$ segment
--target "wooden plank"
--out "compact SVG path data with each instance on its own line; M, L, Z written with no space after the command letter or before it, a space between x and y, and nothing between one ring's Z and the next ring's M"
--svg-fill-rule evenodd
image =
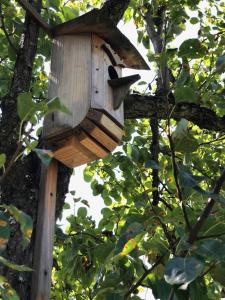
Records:
M66 143L57 150L54 153L54 157L65 165L71 168L73 168L92 161L97 159L98 157L86 148L85 146L81 145L77 137L72 135Z
M87 149L93 153L99 158L103 158L107 156L110 152L105 149L93 139L85 133L83 132L81 132L79 136L79 140L81 144L87 148Z
M17 0L17 1L31 16L36 23L41 26L46 33L51 37L53 36L52 29L52 27L46 22L42 19L40 15L32 5L26 0Z
M97 124L108 134L113 137L116 141L120 142L124 133L124 131L112 120L102 112L97 110L90 110L87 115L87 118L91 120Z
M108 81L110 79L108 67L113 65L108 55L104 50L103 52L102 46L105 44L110 52L110 46L105 43L102 39L95 35L92 35L92 76L91 99L91 108L96 109L100 109L104 110L116 120L123 125L124 121L124 117L123 104L118 110L114 110L113 103L114 105L114 99L113 90L111 86L109 86ZM122 71L121 67L115 67L114 68L118 74L118 78L122 76ZM116 57L112 51L111 54L116 60Z
M90 120L86 118L85 121L84 119L80 125L81 128L96 140L101 144L107 149L110 151L112 151L117 147L118 143L118 142L115 141L110 137L94 123Z
M55 97L59 97L61 101L68 109L71 113L71 115L60 112L54 112L45 117L44 124L43 137L46 138L53 135L57 135L64 130L66 131L75 127L84 119L90 107L91 101L91 55L91 34L84 34L82 35L57 37L53 42L51 65L51 71L49 77L49 81L48 98L51 99Z
M36 232L35 248L34 255L34 264L33 266L34 270L32 279L32 283L31 300L50 300L51 279L51 275L53 260L53 246L54 242L55 220L56 195L57 179L57 168L58 164L57 161L53 160L48 167L42 165L40 188L38 215L37 221Z

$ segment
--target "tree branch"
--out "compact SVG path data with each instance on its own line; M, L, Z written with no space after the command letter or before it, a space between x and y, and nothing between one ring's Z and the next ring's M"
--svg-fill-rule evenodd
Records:
M132 285L128 292L125 294L124 299L127 299L129 296L130 295L139 287L147 276L160 264L167 253L165 253L165 254L159 257L156 261L152 267L146 270L145 271L143 274L136 283L137 284Z
M198 234L202 227L204 223L210 214L216 201L212 198L210 198L201 215L198 219L195 225L193 226L188 238L188 243L192 244L196 241ZM213 192L213 194L218 194L220 191L225 181L225 168L224 170L219 178L216 183Z
M117 24L122 18L124 14L124 13L128 6L130 2L130 0L122 0L124 1L118 0L107 0L101 9L101 13L105 14L114 24Z
M152 158L158 165L159 155L159 136L158 121L157 114L156 114L151 118L150 123L152 133L151 152ZM154 205L158 205L160 199L159 194L159 173L158 169L153 169L152 172L152 178L153 176L152 182L152 186L153 190L152 194L153 196L153 200L152 204Z
M179 119L184 118L192 122L197 125L202 129L212 130L217 131L225 131L225 116L221 117L217 116L215 112L209 108L203 107L197 104L191 103L177 103L172 113L171 117L176 120L181 120ZM140 94L131 94L126 97L124 102L125 108L125 119L130 119L151 118L157 111L158 119L168 119L167 106L164 99L160 97L154 96L144 96Z
M17 1L29 14L36 23L41 27L42 27L45 32L50 36L52 36L51 26L41 18L41 17L37 10L26 0L17 0Z

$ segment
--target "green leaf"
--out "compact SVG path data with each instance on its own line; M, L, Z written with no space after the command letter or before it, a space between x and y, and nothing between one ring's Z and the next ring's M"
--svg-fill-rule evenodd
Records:
M6 161L6 156L3 152L3 154L0 154L0 167L1 169L4 165Z
M124 247L119 255L122 256L126 256L137 247L137 242L135 238L131 239L124 245Z
M225 271L225 264L223 263L216 266L216 267L211 270L210 274L214 280L218 282L223 286L225 286L225 275L224 277Z
M192 188L196 186L197 186L197 182L196 181L192 175L182 170L179 170L179 174L178 176L180 184L183 187L188 187Z
M148 160L145 164L145 168L158 169L159 169L159 167L157 163L153 160Z
M70 204L66 202L65 204L64 202L63 209L70 209Z
M47 104L48 108L47 113L50 113L55 111L59 111L63 113L70 114L71 116L71 113L67 108L60 100L58 97L56 97L47 102Z
M26 247L30 241L31 236L32 234L33 226L33 222L31 217L22 211L16 208L15 206L11 205L0 205L1 208L7 209L10 215L14 217L16 221L20 224L20 229L23 234L24 240L24 247Z
M190 19L190 23L194 25L195 24L199 23L199 19L197 17L193 17Z
M188 284L193 281L201 274L204 269L204 263L194 257L184 257L186 258L179 257L175 257L168 262L165 269L165 278L166 282L172 285L179 285Z
M143 225L137 222L134 222L130 224L126 224L121 233L121 235L118 241L116 246L115 253L116 255L122 253L123 250L125 246L129 240L134 239L138 236L138 240L139 240L139 238L143 232ZM133 247L138 241L134 241L128 245L128 249L127 251ZM125 249L124 251L126 251Z
M175 97L176 103L183 102L197 103L198 101L198 95L197 91L195 91L193 87L183 85L185 86L177 86L175 89L174 95Z
M86 218L87 216L87 209L84 207L80 207L78 210L77 215L82 218Z
M5 277L1 276L0 277L0 296L1 296L3 300L20 300L16 292L11 286Z
M222 55L218 57L216 63L216 70L218 73L222 73L225 72L225 55Z
M180 74L176 82L176 85L179 86L184 86L190 78L190 75L188 70L184 69L183 69Z
M33 104L32 98L32 94L30 93L21 93L17 98L17 110L19 117L21 121L29 120L29 119L31 116L33 108L34 102Z
M7 217L6 217L4 213L0 212L0 253L4 251L6 247L10 236L10 232L9 221Z
M183 153L190 153L196 151L198 148L198 143L196 139L188 132L188 121L185 119L181 119L178 123L175 131L173 132L172 137L174 144L175 151Z
M41 160L44 165L48 166L52 160L54 156L52 151L43 149L39 149L37 148L35 149L34 150L34 151Z
M18 265L11 262L4 258L5 257L0 256L0 263L11 269L12 269L16 271L23 272L30 272L34 270L24 265Z
M225 244L222 240L216 239L209 239L205 241L198 247L197 252L199 255L204 256L207 258L210 258L211 260L220 261L225 261Z
M87 182L91 182L94 176L94 172L89 169L90 168L85 168L83 175L84 176L84 180Z
M179 50L178 54L180 57L187 58L195 59L203 57L206 55L207 49L198 39L188 39L183 42L180 47Z

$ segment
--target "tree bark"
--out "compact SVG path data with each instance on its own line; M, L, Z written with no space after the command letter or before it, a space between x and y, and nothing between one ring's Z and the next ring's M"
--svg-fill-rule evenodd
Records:
M214 111L208 108L202 106L198 104L190 103L177 103L174 108L171 117L176 120L181 120L179 119L184 118L192 122L197 125L202 129L205 129L213 131L225 131L225 116L221 117L217 115ZM168 119L167 111L167 107L164 99L157 96L145 96L138 94L131 94L126 97L124 102L125 108L125 118L128 119L151 118L156 112L159 119Z

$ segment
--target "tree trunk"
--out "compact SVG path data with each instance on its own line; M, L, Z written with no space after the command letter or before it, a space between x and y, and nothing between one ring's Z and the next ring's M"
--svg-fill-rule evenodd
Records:
M40 166L40 161L33 153L27 157L17 162L12 168L1 184L1 190L0 199L1 203L14 205L18 208L29 214L33 218L34 224L34 231L31 242L28 248L23 250L21 242L22 238L18 224L11 224L11 237L4 255L9 260L17 264L25 264L32 267L32 259L34 244L35 225L38 205L38 197ZM24 25L24 32L21 38L20 46L17 52L17 56L14 70L14 74L9 92L1 101L1 106L2 114L0 122L0 153L5 153L7 156L7 164L15 152L17 145L20 122L17 113L17 98L20 93L29 90L32 77L32 68L37 48L39 29L35 22L26 14ZM16 272L7 268L1 267L0 273L7 278L22 300L30 299L31 273L22 273ZM68 185L70 174L67 168L61 166L59 172L59 180L60 184L58 188L57 199L58 197L57 208L58 215L61 211ZM33 0L32 3L39 12L41 8L41 0Z

